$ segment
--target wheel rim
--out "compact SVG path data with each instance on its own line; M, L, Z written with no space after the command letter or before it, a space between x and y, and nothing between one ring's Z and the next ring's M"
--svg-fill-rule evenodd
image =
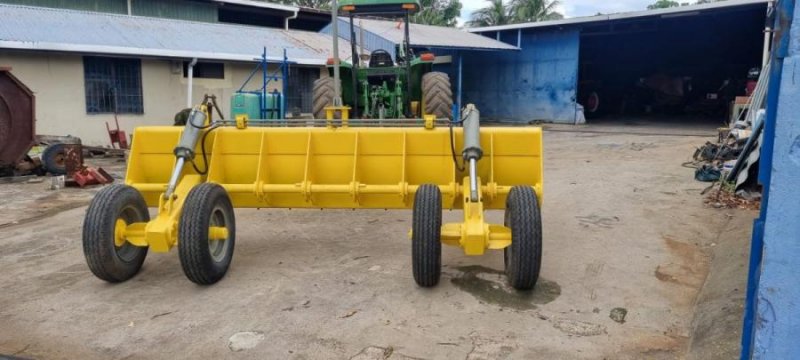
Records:
M54 157L54 164L59 168L66 168L66 160L65 162L66 157L65 153L61 152L58 152Z
M218 263L223 262L227 255L228 251L228 246L227 246L230 235L228 235L228 238L221 240L214 240L210 238L208 239L209 252L213 261ZM214 208L213 212L212 212L209 226L214 227L226 227L228 223L225 213L221 208Z
M136 260L139 248L127 241L124 236L124 229L119 228L136 222L140 222L143 217L134 206L125 206L117 217L114 231L115 253L123 262L131 262Z

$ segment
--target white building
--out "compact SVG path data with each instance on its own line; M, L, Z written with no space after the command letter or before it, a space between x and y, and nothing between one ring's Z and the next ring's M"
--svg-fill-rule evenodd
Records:
M122 129L131 134L134 127L142 125L171 125L176 112L187 106L187 63L193 59L198 59L192 86L192 102L197 103L207 94L215 94L227 113L230 97L242 84L256 66L265 47L270 63L270 73L276 71L285 51L292 65L290 91L297 95L287 108L291 111L309 101L311 82L327 72L321 71L331 52L332 40L329 35L316 32L252 26L50 8L0 4L3 20L0 24L0 66L12 67L12 73L34 91L36 96L37 132L41 134L78 136L89 145L109 145L105 123L113 124L116 115ZM259 70L249 88L260 87L262 74ZM340 44L342 58L348 58L349 43ZM271 81L269 90L282 88L280 81Z

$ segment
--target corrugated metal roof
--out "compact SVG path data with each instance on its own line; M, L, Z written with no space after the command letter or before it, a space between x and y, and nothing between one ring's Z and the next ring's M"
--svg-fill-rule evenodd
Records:
M332 40L329 35L320 33L236 25L207 23L80 11L10 5L0 5L0 13L4 14L0 25L0 48L55 51L117 55L146 56L176 58L196 58L209 60L252 61L259 57L266 45L269 61L280 61L286 48L290 61L308 65L323 65L331 54ZM340 41L340 58L349 59L349 43Z
M466 30L473 33L478 33L520 29L553 27L606 21L619 20L648 17L675 17L685 15L691 15L704 11L758 4L765 4L771 0L728 0L702 4L633 12L592 16L571 18L558 20L524 23L496 26L469 28Z
M518 50L519 48L502 42L454 28L416 24L411 24L409 29L411 46L418 46L457 49L484 50ZM356 19L356 24L362 23L364 30L372 33L396 44L402 43L404 36L404 29L402 22L368 19Z

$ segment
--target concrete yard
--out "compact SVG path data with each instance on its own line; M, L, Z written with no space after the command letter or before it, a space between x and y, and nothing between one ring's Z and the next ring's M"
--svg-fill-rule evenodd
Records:
M517 293L506 286L501 252L492 252L483 257L465 257L459 249L444 247L442 283L434 289L418 289L411 276L410 211L237 210L237 242L231 270L219 284L200 288L183 277L177 253L149 254L141 273L128 282L114 285L97 280L87 269L81 246L81 228L86 204L96 190L45 190L50 182L0 185L0 269L0 354L37 359L223 359L679 359L683 358L730 359L737 355L752 211L709 208L699 193L707 186L693 180L693 171L680 165L691 157L695 147L716 136L713 127L608 125L600 126L548 126L545 135L544 255L540 281L533 293ZM502 223L501 212L491 212L488 219ZM459 212L445 213L445 221L459 219Z

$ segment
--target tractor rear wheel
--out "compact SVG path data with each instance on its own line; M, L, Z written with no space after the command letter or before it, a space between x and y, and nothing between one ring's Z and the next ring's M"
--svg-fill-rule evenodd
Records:
M314 118L320 120L326 119L326 115L325 108L333 105L333 101L335 93L334 80L332 77L324 77L314 81L313 92L312 105Z
M505 218L505 225L511 229L512 235L512 244L504 250L505 271L511 286L518 290L529 290L533 289L538 279L541 265L542 247L542 231L540 209L534 189L529 186L516 186L511 189L507 199Z
M437 119L452 119L453 96L449 77L446 73L440 72L430 72L423 75L422 80L422 92L425 114L435 115Z
M412 229L412 265L414 278L417 284L422 287L432 287L438 284L441 273L441 247L442 201L440 189L436 185L426 184L419 187L415 195L413 210Z
M235 242L235 223L233 206L227 193L220 185L211 183L203 183L193 188L186 197L179 223L178 238L179 257L184 273L192 282L202 285L208 285L216 283L224 277L231 263ZM227 229L227 238L220 240L210 239L210 227L221 227Z
M106 187L99 191L92 200L86 212L83 226L82 239L84 255L91 272L97 277L105 281L114 283L128 280L138 273L141 268L149 248L135 246L125 240L124 233L128 224L148 222L150 218L147 206L141 194L132 187L120 184L114 184Z

